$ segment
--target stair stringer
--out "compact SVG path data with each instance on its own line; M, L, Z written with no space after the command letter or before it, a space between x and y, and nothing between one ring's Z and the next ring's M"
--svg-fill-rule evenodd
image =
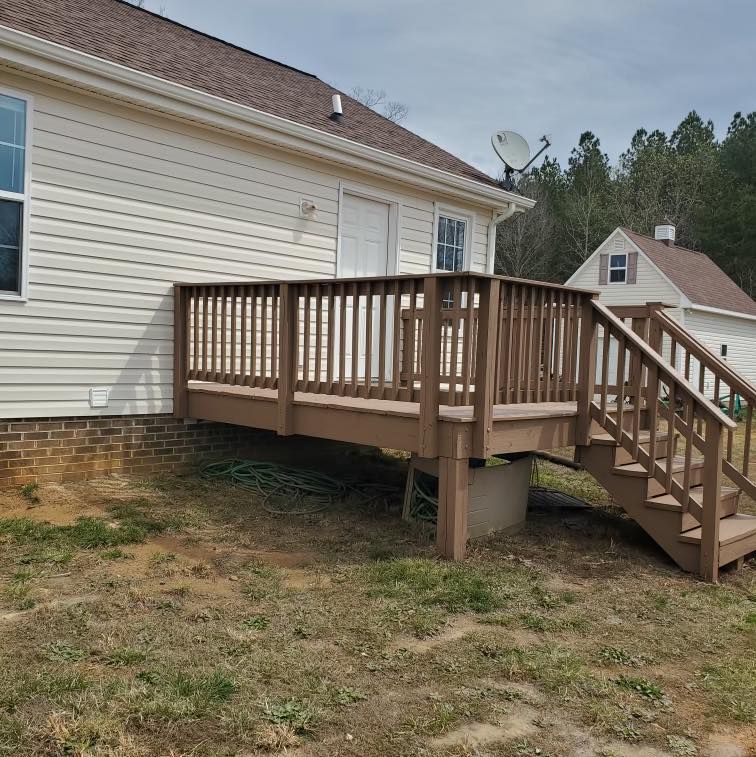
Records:
M684 543L679 541L681 530L681 516L679 512L659 510L647 507L645 503L648 496L648 478L622 476L613 472L615 465L615 447L604 445L579 446L581 462L589 473L611 494L613 498L683 570L696 573L699 569L699 548L697 544Z

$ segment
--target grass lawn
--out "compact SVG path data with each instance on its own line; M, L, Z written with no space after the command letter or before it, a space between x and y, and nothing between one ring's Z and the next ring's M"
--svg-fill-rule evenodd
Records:
M606 503L606 494L585 475L541 463L541 482L576 491L599 506L583 511L533 512L523 533L476 542L469 560L460 566L435 560L428 536L399 520L400 504L346 502L311 516L270 515L249 492L191 477L138 482L115 479L0 493L0 755L253 755L409 757L595 755L708 755L719 757L756 754L756 575L753 562L713 587L679 572L636 525ZM365 457L362 467L387 465Z

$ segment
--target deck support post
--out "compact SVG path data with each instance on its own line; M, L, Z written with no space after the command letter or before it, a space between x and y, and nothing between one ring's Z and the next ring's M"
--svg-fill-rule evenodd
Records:
M716 419L708 417L705 424L706 439L704 453L703 489L699 572L706 581L717 582L719 569L719 533L721 512L720 507L722 476L723 443L722 426Z
M440 383L441 315L441 302L439 294L439 279L435 276L423 278L423 307L424 315L422 323L422 367L420 396L418 452L421 457L434 458L438 455L438 426Z
M186 417L188 410L188 394L187 389L188 367L188 344L187 289L175 283L173 291L174 299L174 332L173 347L174 351L173 372L173 416L180 418Z
M474 402L474 413L473 448L475 457L485 458L489 456L490 438L493 422L493 410L496 397L496 364L500 294L500 281L495 278L481 281L476 352L476 366Z
M468 473L469 461L466 457L460 459L441 457L438 461L439 476L438 481L439 490L437 524L437 547L442 556L454 560L461 560L465 559L468 530Z
M576 442L577 446L587 446L590 442L590 435L592 419L591 412L591 404L595 390L598 325L594 315L593 300L597 295L586 297L583 301L581 309L581 316L578 367L579 372L577 397Z
M297 316L298 306L296 285L283 283L280 286L280 299L279 303L280 321L278 336L279 342L278 400L277 405L277 435L292 435L292 415L295 384L295 372L297 361L296 349L297 329Z

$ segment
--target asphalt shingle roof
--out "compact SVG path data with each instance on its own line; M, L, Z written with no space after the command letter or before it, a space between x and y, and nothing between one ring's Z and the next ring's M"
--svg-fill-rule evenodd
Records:
M1 0L0 5L0 24L22 31L91 55L332 134L488 185L495 185L495 180L439 147L387 119L342 92L344 118L340 123L331 120L331 95L338 91L317 77L245 50L119 0Z
M663 242L637 233L627 228L621 229L688 298L694 304L756 316L756 302L743 290L705 254L674 245L669 246Z

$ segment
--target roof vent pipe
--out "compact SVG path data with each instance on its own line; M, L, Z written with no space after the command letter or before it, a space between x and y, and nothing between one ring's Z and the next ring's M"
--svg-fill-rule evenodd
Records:
M331 120L337 121L341 121L343 117L343 112L342 107L341 96L338 94L334 94L332 97L332 112L330 116L329 116Z
M668 246L674 246L675 240L675 226L671 224L664 224L655 226L654 240L661 241Z

